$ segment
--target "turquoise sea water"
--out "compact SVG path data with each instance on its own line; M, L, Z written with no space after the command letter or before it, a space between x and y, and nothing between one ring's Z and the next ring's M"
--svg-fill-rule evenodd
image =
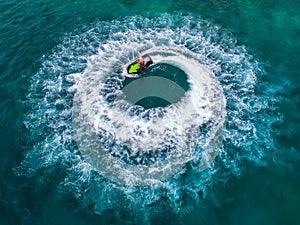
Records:
M0 206L0 224L296 224L300 224L299 208L300 204L300 146L297 139L300 133L299 111L300 107L299 53L300 49L300 3L296 1L187 1L158 0L138 2L129 0L81 1L28 1L0 1L0 25L1 117ZM155 184L141 186L127 185L114 180L83 157L89 148L82 147L76 137L87 137L89 143L95 138L86 127L93 127L95 121L77 121L72 117L73 107L79 107L79 112L100 112L103 108L81 104L80 97L96 92L87 81L106 85L101 91L108 87L113 91L122 84L121 67L140 52L149 51L159 55L156 46L171 54L175 51L196 63L191 69L192 73L198 69L197 63L203 64L212 72L226 99L226 109L221 110L201 127L199 136L191 136L187 145L194 150L196 156L167 179ZM105 122L96 125L103 130L100 137L116 160L133 164L138 162L139 157L123 158L128 153L113 141L104 131L109 131ZM201 170L198 165L202 161L204 149L202 143L208 143L209 137L213 137L212 146L217 153L208 168ZM146 155L151 160L144 163L149 166L172 153L179 143L174 127L174 138L177 142L162 147L162 154ZM121 54L121 62L111 70L99 69L99 65L113 64ZM108 91L103 94L105 102L115 101ZM224 127L220 128L218 118L222 118L221 114L226 115ZM152 118L152 113L132 111L139 114ZM126 153L117 157L113 147ZM211 98L212 108L222 103ZM191 100L197 110L198 102L192 95ZM94 79L93 74L105 77L106 83L99 78ZM176 120L170 120L165 127L170 128ZM212 135L213 128L220 129L217 136ZM184 64L184 59L176 57L177 62ZM196 117L190 126L197 125ZM220 131L221 145L217 140ZM185 81L177 81L184 86ZM102 98L94 102L102 102Z

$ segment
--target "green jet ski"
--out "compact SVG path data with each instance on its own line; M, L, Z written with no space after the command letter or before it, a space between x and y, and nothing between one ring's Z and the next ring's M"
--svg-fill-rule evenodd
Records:
M127 77L136 77L146 69L152 64L153 64L153 62L150 56L146 54L141 57L134 62L130 64L127 68Z

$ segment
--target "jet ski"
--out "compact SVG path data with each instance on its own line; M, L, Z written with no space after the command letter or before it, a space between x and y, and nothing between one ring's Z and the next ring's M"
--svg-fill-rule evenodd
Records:
M153 64L153 62L150 56L146 54L145 54L135 61L129 65L128 64L126 77L136 77L146 69L152 64Z

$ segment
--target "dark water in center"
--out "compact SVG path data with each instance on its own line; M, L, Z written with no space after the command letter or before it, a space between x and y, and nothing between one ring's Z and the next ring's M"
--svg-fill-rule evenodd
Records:
M300 146L297 138L300 134L300 82L299 78L300 26L300 2L291 0L263 1L189 1L161 0L137 2L129 0L77 1L5 1L0 1L0 87L1 110L0 119L0 144L2 156L0 162L0 224L185 224L300 224ZM172 36L174 42L187 41L184 46L199 56L206 52L211 64L215 62L222 67L220 71L214 70L224 89L227 105L228 120L222 152L211 169L202 176L192 169L193 164L188 164L182 173L157 193L157 187L130 189L108 181L81 161L77 145L74 140L68 138L74 134L65 128L70 126L69 115L57 114L72 107L72 91L63 93L70 86L64 79L70 74L82 73L88 66L88 58L98 54L98 49L113 47L108 40L113 36L114 44L128 39L121 35L131 29L139 29L146 38L155 37L155 32L163 40L162 30L181 34L182 39ZM255 73L256 82L255 87L246 87L246 81L227 80L229 74L237 74L245 70ZM234 102L231 93L247 93L245 100L254 107L243 111L241 101ZM200 46L194 46L189 40L195 40ZM53 91L61 84L63 91ZM111 35L120 31L120 37ZM241 61L230 60L234 56ZM240 117L234 112L241 112ZM67 139L58 140L62 136Z

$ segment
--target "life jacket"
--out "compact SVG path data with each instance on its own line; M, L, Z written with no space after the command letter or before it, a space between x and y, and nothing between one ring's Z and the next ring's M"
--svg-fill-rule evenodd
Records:
M132 65L131 66L129 70L129 73L137 73L140 69L140 65L137 63L136 63Z
M140 66L144 65L144 58L140 58L139 61L139 65L142 65Z

